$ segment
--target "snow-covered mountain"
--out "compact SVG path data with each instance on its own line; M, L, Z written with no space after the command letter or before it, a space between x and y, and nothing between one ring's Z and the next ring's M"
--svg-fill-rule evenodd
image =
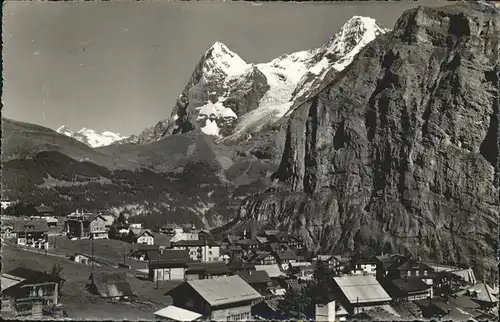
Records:
M128 136L123 136L117 133L106 131L99 133L96 131L91 129L85 128L75 132L66 126L62 126L55 130L59 133L75 139L94 148L101 147L114 144L138 143L138 137L134 135Z
M214 135L227 140L234 140L244 137L278 121L288 112L296 100L305 99L318 88L328 73L341 71L348 66L363 47L378 36L389 31L377 25L374 19L355 15L325 44L318 48L283 55L267 63L254 64L245 62L241 57L227 48L224 44L217 42L205 53L195 69L190 80L178 99L173 109L171 117L144 131L139 136L139 142L144 143L158 140L167 135L182 132L186 132L198 128L207 135Z

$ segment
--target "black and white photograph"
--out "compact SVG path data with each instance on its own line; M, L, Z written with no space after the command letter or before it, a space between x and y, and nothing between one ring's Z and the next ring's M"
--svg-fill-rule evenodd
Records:
M426 321L497 321L499 317L500 127L500 1L455 1L433 0L403 1L128 1L9 1L2 4L1 229L1 320L124 321Z

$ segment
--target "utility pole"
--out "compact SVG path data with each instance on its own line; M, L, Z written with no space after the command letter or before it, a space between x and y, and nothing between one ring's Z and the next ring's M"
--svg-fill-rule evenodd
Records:
M94 240L92 240L92 250L91 265L91 270L93 273L94 265Z

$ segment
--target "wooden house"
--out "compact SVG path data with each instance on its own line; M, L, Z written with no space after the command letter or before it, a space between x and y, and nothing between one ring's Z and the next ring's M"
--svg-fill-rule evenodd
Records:
M149 268L148 279L153 281L178 280L185 280L185 275L186 269L189 267L188 264L195 262L191 259L187 250L165 250L159 254L159 258L156 260L149 259Z
M36 248L46 249L49 248L48 232L48 228L46 220L35 219L29 220L15 221L13 227L12 233L17 237L17 244L19 245L28 246Z
M267 294L269 288L271 284L271 279L266 271L250 271L248 272L239 272L238 275L246 282L256 290L262 295Z
M15 269L6 273L1 275L2 293L2 317L22 318L36 318L47 314L57 316L62 313L62 306L59 300L60 296L60 288L64 280L56 276L50 275L42 272L21 267Z
M166 293L166 295L171 295L175 306L183 308L201 314L206 319L217 321L228 321L251 320L251 306L263 297L239 276L231 276L207 279L187 281Z
M68 216L65 222L65 229L67 236L71 238L86 239L108 239L108 234L109 228L106 227L107 223L106 219L102 215L98 214L92 214L88 213L84 214L77 214L79 213Z
M227 265L223 262L207 262L205 263L188 263L188 266L185 272L185 279L187 280L206 279L211 278L222 277L230 275L231 271Z

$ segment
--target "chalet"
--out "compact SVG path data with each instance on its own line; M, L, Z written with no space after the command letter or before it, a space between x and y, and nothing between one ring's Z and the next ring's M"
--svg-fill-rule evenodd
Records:
M288 270L289 268L289 264L293 262L297 262L298 258L296 252L292 250L281 252L283 251L276 251L272 253L275 258L277 263L280 265L283 270Z
M227 246L223 248L221 246L221 254L225 254L229 255L229 258L235 257L233 256L239 257L243 256L244 252L241 246L237 245L227 245Z
M133 251L130 255L130 257L140 261L145 261L158 259L160 251L160 249L158 245L137 244L137 249Z
M227 265L233 274L237 274L240 272L247 272L254 271L256 266L252 263L246 261L238 257L234 256L230 260L227 264Z
M129 233L129 234L126 239L132 243L137 244L150 245L154 245L154 237L153 233L149 230L145 230L141 228L130 228Z
M424 263L410 259L403 262L398 262L391 266L387 270L387 277L390 279L407 279L413 277L419 278L427 284L432 285L433 283L432 274L434 271L434 269L428 265Z
M60 288L64 280L58 277L34 270L20 267L1 275L2 295L2 317L23 318L38 318L45 314L57 315L62 314L62 306L59 300Z
M218 321L234 321L251 320L251 306L263 297L240 277L236 275L232 276L209 279L187 281L166 293L166 295L171 295L175 306L183 308L201 314L206 319Z
M287 245L288 245L290 249L299 251L305 249L305 245L304 241L302 237L296 234L290 234L288 237L288 241Z
M258 251L257 251L250 261L256 265L267 265L276 264L277 262L276 257L271 254L270 252Z
M251 252L259 249L260 245L260 243L256 240L246 239L242 239L235 242L235 244L239 246L243 249L245 255Z
M42 206L35 207L37 217L38 216L53 216L54 212L54 209L51 207L42 205Z
M212 240L205 239L203 240L183 240L171 243L171 248L175 250L187 250L192 260L199 260L205 262L220 261L220 244Z
M170 305L155 312L154 313L154 321L160 321L164 322L171 321L196 321L202 318L201 314L184 309L177 307L173 305Z
M230 275L231 271L227 265L223 262L208 262L204 263L188 263L188 267L185 272L186 280L206 279L218 277L222 277Z
M335 287L335 292L340 303L351 314L355 314L375 306L380 306L388 304L393 300L379 283L373 275L354 275L352 276L334 277Z
M90 292L99 295L104 298L107 298L115 300L122 299L127 299L135 296L132 290L128 280L126 272L114 271L93 271L89 278L90 283L88 288Z
M101 215L97 214L77 214L79 213L68 216L65 222L65 230L69 238L90 239L107 239L109 230L106 226L106 222L105 218Z
M178 280L185 280L185 272L188 267L188 264L193 263L193 261L186 250L166 250L159 254L159 258L156 260L149 259L149 268L148 279L153 281Z
M12 233L17 237L17 244L20 245L27 246L44 249L49 249L48 232L48 228L46 220L24 220L22 221L15 221L13 227Z
M163 226L159 229L159 231L161 234L165 234L170 236L174 236L175 234L175 228L177 228L178 227L174 224L167 224Z
M280 268L278 264L273 264L271 265L256 265L255 268L256 271L266 271L266 272L271 279L276 280L282 279L286 277L286 275Z
M389 281L388 285L382 283L385 289L386 289L393 299L403 299L407 301L412 301L424 299L431 297L433 297L433 290L432 286L425 283L421 280L417 278L410 278L408 279L397 279Z
M376 275L377 262L375 259L371 258L361 258L353 257L351 260L351 266L350 264L351 272L352 274L357 275Z
M249 272L239 272L238 274L242 279L256 290L261 294L266 294L268 291L268 289L271 284L271 279L267 273L266 271L251 271Z
M402 264L404 262L408 260L405 256L397 254L386 254L382 255L377 255L373 257L374 262L375 260L376 268L376 276L379 277L386 277L389 273L389 268L390 268L398 264Z

